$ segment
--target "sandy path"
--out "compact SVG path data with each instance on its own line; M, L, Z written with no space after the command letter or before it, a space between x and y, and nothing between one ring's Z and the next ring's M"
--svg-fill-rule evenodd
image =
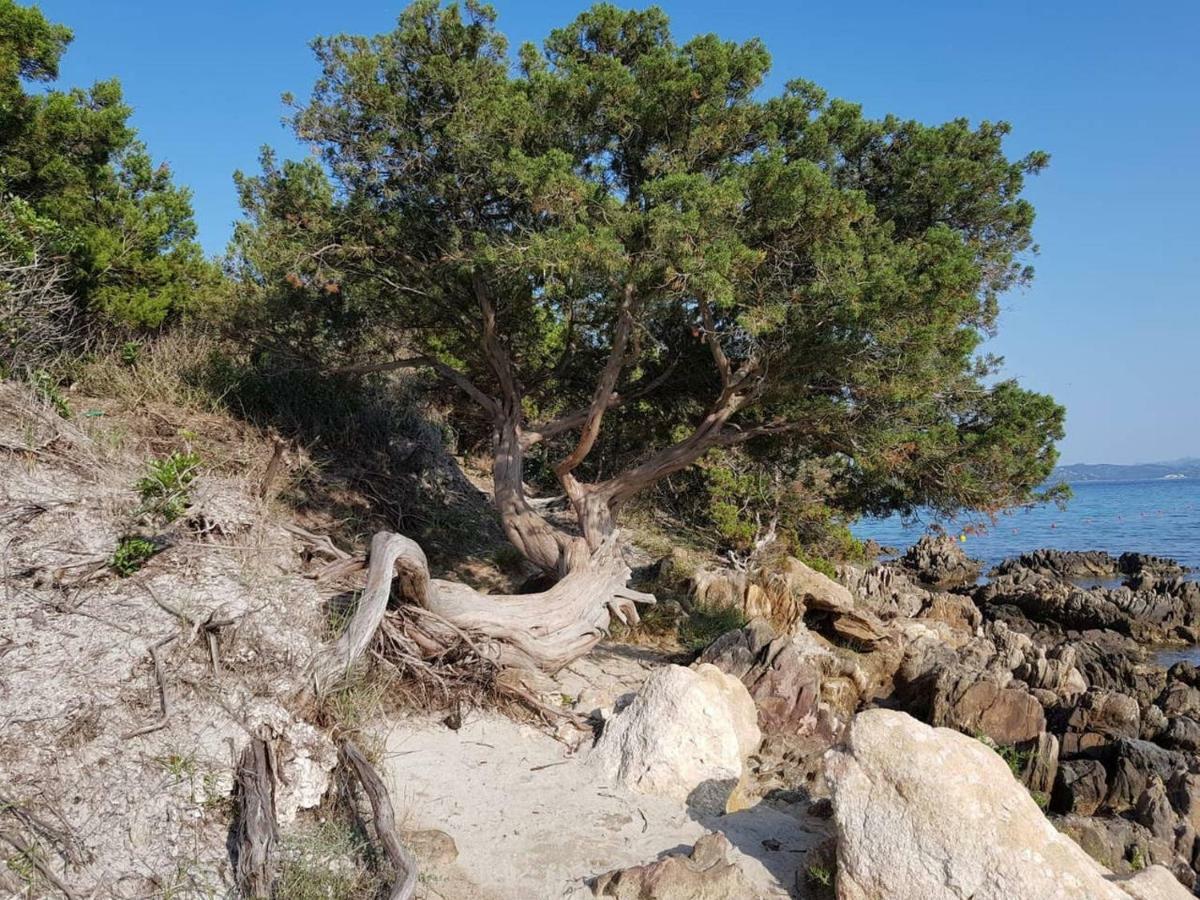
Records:
M424 880L428 897L530 900L591 897L586 880L608 870L647 862L665 853L689 847L708 830L722 830L734 846L736 859L764 897L789 897L807 850L824 839L823 821L799 819L763 805L740 813L700 820L678 801L630 793L602 782L580 756L568 756L565 746L537 730L496 714L471 712L460 730L453 732L435 719L415 718L394 722L386 736L384 770L406 828L439 828L452 836L460 849L455 872L430 872ZM463 888L460 877L480 887Z

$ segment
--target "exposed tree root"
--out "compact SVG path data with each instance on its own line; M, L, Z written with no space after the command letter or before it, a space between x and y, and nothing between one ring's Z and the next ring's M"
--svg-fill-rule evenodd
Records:
M340 750L343 762L352 770L368 797L372 809L374 826L377 838L382 845L395 873L395 877L388 896L390 900L410 900L415 890L418 877L418 868L416 860L400 841L397 834L394 811L387 789L379 775L355 745L350 740L342 741Z
M237 830L237 883L242 896L251 900L269 900L275 873L274 855L278 837L275 806L275 784L276 772L274 755L267 741L260 737L251 740L243 752L238 765L237 776L239 811Z
M635 603L654 603L654 596L626 587L630 572L617 551L615 533L583 564L544 592L514 595L484 595L463 584L430 578L425 553L413 540L390 532L379 532L372 540L366 585L351 622L339 638L313 661L310 674L318 696L339 684L370 647L385 618L395 577L398 599L429 614L410 616L392 636L402 633L416 651L417 660L442 656L464 641L479 659L497 666L554 672L590 650L607 632L612 615L626 623L639 622Z

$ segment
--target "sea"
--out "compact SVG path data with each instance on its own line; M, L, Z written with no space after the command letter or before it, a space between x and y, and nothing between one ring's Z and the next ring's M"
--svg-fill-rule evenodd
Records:
M857 537L903 550L919 539L932 526L941 526L949 534L963 539L961 545L968 555L984 562L987 569L1006 558L1039 548L1066 550L1101 550L1116 554L1127 551L1143 552L1174 559L1193 569L1192 578L1200 574L1200 478L1118 482L1082 482L1070 484L1074 495L1063 510L1053 504L1011 510L993 520L973 518L940 519L926 515L908 523L897 517L860 520L852 529Z

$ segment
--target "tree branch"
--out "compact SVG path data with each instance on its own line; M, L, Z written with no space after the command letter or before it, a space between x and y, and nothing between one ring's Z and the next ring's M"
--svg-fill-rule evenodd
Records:
M498 416L500 411L499 405L493 398L489 397L476 386L461 372L435 358L427 356L419 356L405 359L354 365L328 370L328 374L369 374L415 368L431 368L442 378L456 385L481 406L494 418Z
M624 366L626 350L633 327L632 307L634 295L634 284L626 282L608 359L597 382L595 390L580 429L580 438L575 448L555 466L555 473L562 482L586 457L593 447L598 436L604 414L607 409L617 381Z
M580 408L555 419L530 425L522 434L523 446L527 449L546 439L581 426L587 417L589 408ZM673 373L678 361L674 359L663 372L643 385L625 393L612 392L607 401L607 408L612 409L651 393L667 381Z

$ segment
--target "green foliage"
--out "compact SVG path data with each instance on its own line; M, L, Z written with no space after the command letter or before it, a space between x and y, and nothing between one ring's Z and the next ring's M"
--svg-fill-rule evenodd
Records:
M1033 209L1021 196L1025 179L1048 163L1043 152L1009 160L1002 147L1009 125L958 119L939 125L864 116L860 107L798 80L771 98L762 95L771 57L758 39L738 44L707 34L677 44L662 10L627 11L601 3L521 52L515 70L490 7L418 0L385 35L320 38L313 45L322 71L308 103L295 105L292 127L315 153L303 162L282 162L265 150L260 174L237 176L245 218L236 230L226 267L241 285L230 323L260 350L259 363L280 368L357 361L367 353L420 355L452 368L490 398L522 386L513 408L547 418L587 403L626 313L637 323L621 366L621 390L654 383L656 389L610 418L578 475L589 478L652 461L614 493L614 505L717 448L753 447L758 461L786 458L831 470L823 500L829 522L861 511L994 509L1031 499L1053 465L1063 422L1062 407L1011 382L990 383L999 361L979 355L982 342L995 328L1001 293L1030 279ZM745 503L763 475L710 473L716 495L706 514L730 545L745 546L770 519ZM543 461L575 440L569 433L541 452ZM496 362L492 325L507 362Z
M832 888L834 881L834 872L827 866L815 864L808 867L805 872L805 879L811 886L827 888Z
M836 580L837 576L836 568L834 564L828 560L821 557L799 555L798 559L814 570L827 576L828 578Z
M139 359L142 346L141 341L128 341L121 345L119 353L120 358L123 363L128 366L135 366Z
M1014 777L1019 780L1031 757L1033 750L1023 750L1013 746L998 744L983 732L975 732L974 737L995 751L1008 766Z
M1130 866L1133 871L1140 871L1146 867L1146 861L1141 847L1136 845L1132 849L1130 856Z
M50 373L43 369L39 369L30 374L30 382L36 393L52 406L61 418L68 419L72 416L69 404L58 383Z
M176 451L163 459L150 462L146 474L136 483L135 488L141 497L143 511L159 515L168 522L178 519L191 503L189 488L198 473L200 459L197 453Z
M152 541L136 536L128 536L121 539L109 563L110 568L121 577L128 577L141 569L145 563L160 550Z
M679 640L687 649L699 653L724 633L745 627L747 621L741 610L733 607L711 608L697 606L690 611L688 617L679 627Z
M153 328L185 311L194 293L214 286L216 275L196 244L189 191L174 185L166 164L155 165L128 122L131 112L116 81L99 82L88 88L26 90L25 82L50 82L57 77L59 60L73 37L68 28L48 22L36 7L22 7L10 0L0 0L0 190L25 200L34 211L56 225L54 251L69 261L69 280L83 307L105 323L126 328Z
M1045 811L1049 808L1050 799L1050 795L1042 791L1030 791L1030 795L1039 808Z

